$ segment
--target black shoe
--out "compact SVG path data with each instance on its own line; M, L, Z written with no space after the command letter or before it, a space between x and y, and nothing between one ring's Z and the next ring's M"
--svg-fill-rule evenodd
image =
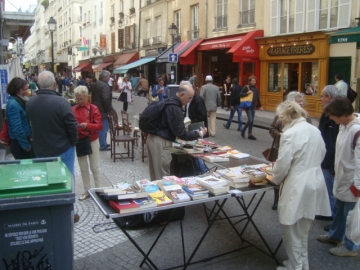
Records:
M108 143L106 147L110 147L110 143L109 145Z
M242 131L242 129L237 129L237 131Z
M241 137L244 138L245 138L245 132L244 128L241 132Z
M332 221L333 219L334 218L330 216L326 216L316 215L315 218L317 220L325 220Z
M278 204L276 203L272 206L272 210L277 210Z
M327 224L329 225L325 225L324 228L325 231L329 231L331 226L331 224Z
M256 137L252 136L254 135L250 135L249 134L248 139L252 140L256 140Z
M107 146L103 148L100 148L100 151L110 151L111 150L110 146Z
M227 129L228 129L230 128L225 125L227 124L223 124L223 127Z

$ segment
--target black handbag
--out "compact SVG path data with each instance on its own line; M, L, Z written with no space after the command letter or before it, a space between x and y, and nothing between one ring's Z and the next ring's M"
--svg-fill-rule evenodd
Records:
M92 153L92 150L90 137L90 133L89 131L89 135L83 138L78 140L76 144L76 151L77 157L80 157L93 154ZM89 113L90 117L90 124L91 122L91 104Z
M278 137L276 136L273 141L271 148L266 149L263 153L262 153L266 160L270 161L271 162L275 162L278 156L278 148L276 148L274 147L276 138Z

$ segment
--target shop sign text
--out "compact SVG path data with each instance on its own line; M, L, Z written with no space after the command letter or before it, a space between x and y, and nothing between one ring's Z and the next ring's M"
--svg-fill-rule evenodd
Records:
M245 46L241 49L244 51L246 52L244 53L250 53L250 54L254 53L255 50L250 46Z
M315 46L311 44L306 45L288 46L275 47L271 48L270 47L267 51L268 55L271 56L278 56L297 55L308 55L312 54L315 50Z

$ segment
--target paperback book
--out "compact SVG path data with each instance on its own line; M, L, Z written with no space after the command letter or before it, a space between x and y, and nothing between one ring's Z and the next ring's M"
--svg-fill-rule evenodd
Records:
M173 203L177 203L181 202L190 201L190 197L188 195L182 188L180 185L171 185L169 186L163 186L161 187L167 196L171 199Z
M109 205L118 213L122 214L126 213L135 212L139 211L140 209L139 205L137 204L132 200L125 200L121 201L109 201Z
M149 193L149 196L156 201L157 205L160 206L168 205L173 203L171 199L167 197L165 193L162 191L156 191L158 192Z
M157 207L157 203L154 199L149 196L148 197L136 199L133 200L135 203L139 205L140 210L155 207Z

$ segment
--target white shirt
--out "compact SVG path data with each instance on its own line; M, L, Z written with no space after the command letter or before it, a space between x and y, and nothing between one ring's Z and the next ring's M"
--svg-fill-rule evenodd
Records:
M338 90L340 95L344 95L347 96L348 87L347 83L346 83L342 80L338 81L335 85L335 86Z
M109 82L108 80L108 85L111 86L113 86L113 83L114 79L110 77Z
M121 91L122 90L125 94L126 92L127 94L128 90L132 90L131 83L129 82L124 82L124 80L119 86ZM124 87L127 86L127 88Z

